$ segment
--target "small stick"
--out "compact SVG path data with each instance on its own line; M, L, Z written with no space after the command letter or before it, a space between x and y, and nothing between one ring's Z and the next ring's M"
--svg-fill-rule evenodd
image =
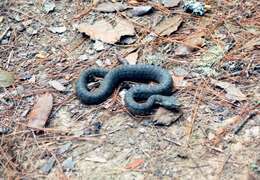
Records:
M0 40L1 42L4 37L8 32L11 28L10 26L8 27L7 28L0 36Z
M167 138L163 138L163 140L170 142L178 146L182 146L181 145L180 143L173 140Z
M257 113L255 112L253 112L249 114L243 121L238 124L239 125L235 127L233 131L234 131L234 134L238 134L245 125L249 120L250 119L257 115Z

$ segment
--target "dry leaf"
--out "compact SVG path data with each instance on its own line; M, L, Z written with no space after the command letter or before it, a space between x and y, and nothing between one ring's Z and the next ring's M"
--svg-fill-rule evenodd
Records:
M86 24L84 23L79 25L79 29L78 27L79 32L87 34L91 39L96 40L100 40L104 42L113 44L114 43L118 41L118 36L115 32L112 25L108 22L104 20L103 20L95 22L93 25Z
M173 123L180 119L181 115L182 117L182 112L174 112L174 113L170 110L164 109L166 108L159 107L154 116L153 119L155 121L154 124L156 125L165 126L169 126Z
M200 33L196 33L192 35L186 39L185 38L185 42L184 40L185 44L192 46L195 48L197 45L197 47L201 47L203 46L205 41L203 37L205 36L205 33L203 32L198 32Z
M138 51L134 51L136 52L133 52L127 55L125 58L129 64L133 65L136 64L138 57Z
M0 87L8 87L13 84L13 83L15 79L14 74L10 72L5 71L0 69Z
M130 35L129 36L135 35L135 31L134 27L129 21L119 18L116 19L117 25L114 27L108 22L104 20L98 21L94 23L96 24L91 25L83 23L84 24L80 24L78 29L80 33L81 32L87 34L91 39L96 40L100 40L107 43L112 44L113 44L119 41L122 36Z
M211 83L214 84L216 86L217 86L225 90L227 94L226 95L227 98L233 100L242 101L247 99L245 95L241 92L239 88L238 88L233 84L226 82L214 80L212 78Z
M174 84L174 85L176 88L177 89L181 87L186 87L192 84L190 83L185 80L184 81L184 76L179 76L173 75L172 77Z
M167 35L169 35L176 31L177 31L177 30L181 24L183 20L181 16L173 16L175 17L171 17L167 19L162 20L154 29L156 33L162 35L162 36Z
M237 115L235 116L234 116L224 121L224 123L216 130L215 135L211 138L210 139L211 143L215 145L219 144L228 132L230 132L231 127L235 124L239 122L241 120L241 116Z
M95 9L96 11L103 12L111 12L122 11L128 8L127 7L127 6L119 2L111 3L113 2L105 2L103 3L102 3L98 5L97 6Z
M134 160L135 161L128 163L130 164L127 164L126 168L129 169L134 169L138 167L139 166L144 163L144 160L142 159L138 159Z
M50 86L51 86L57 90L60 91L65 91L66 89L66 87L58 81L54 80L48 82Z
M117 18L116 21L117 24L115 28L114 29L117 34L118 34L119 38L119 39L123 36L134 36L135 34L135 30L133 24L131 23L127 20L121 18Z
M40 128L44 127L47 121L53 105L53 97L51 94L47 93L39 97L36 103L32 109L28 117L29 119L28 127Z
M205 41L203 37L205 34L202 32L198 32L200 33L196 33L184 40L184 44L180 45L175 51L175 55L180 56L184 56L188 55L193 51L197 48L195 47L201 47L203 46Z

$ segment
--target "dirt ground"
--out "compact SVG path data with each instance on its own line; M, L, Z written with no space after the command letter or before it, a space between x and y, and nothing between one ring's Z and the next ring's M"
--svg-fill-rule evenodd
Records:
M205 1L207 11L202 17L184 11L183 6L184 2L176 0L172 1L121 1L125 8L114 10L115 4L108 3L100 10L101 1L75 0L54 1L34 0L0 0L0 77L0 83L5 82L6 74L14 74L14 78L10 85L0 85L0 179L209 179L244 179L253 180L260 179L260 118L259 114L260 88L259 83L260 61L260 5L258 0L223 0L217 1L209 0ZM158 65L165 68L172 74L175 84L174 93L182 105L179 112L173 112L160 108L152 115L140 117L127 112L122 100L122 89L118 89L111 98L102 104L94 106L81 105L75 94L75 83L81 71L93 66L98 66L110 69L127 61L134 64L144 63ZM122 22L123 18L130 26L122 26L118 34L123 35L115 42L110 42L108 32L99 32L101 37L97 38L98 29L93 28L93 33L89 38L87 30L79 31L79 25L83 23L91 25L104 19L114 27ZM53 98L51 110L41 128L30 128L29 124L33 116L37 116L47 103L40 103L40 109L35 109L35 103L47 93ZM133 7L141 6L142 14L136 15ZM126 34L128 27L134 27L134 34ZM161 31L157 30L163 27L167 29ZM161 21L167 21L163 26ZM173 23L178 17L179 21ZM115 20L121 18L120 22Z

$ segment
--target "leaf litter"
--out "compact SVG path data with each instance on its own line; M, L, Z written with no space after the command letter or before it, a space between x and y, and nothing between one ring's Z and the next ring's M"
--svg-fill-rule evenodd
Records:
M13 131L7 132L3 128L1 136L0 163L0 178L14 179L25 178L29 179L42 176L42 171L47 179L64 178L75 178L105 179L109 176L113 179L158 179L158 177L192 179L245 179L249 178L259 179L256 169L258 148L255 143L259 138L258 118L254 118L241 128L246 118L243 111L249 113L256 109L259 104L256 94L258 71L258 36L256 0L238 3L231 1L224 1L220 3L205 2L213 7L205 16L195 16L184 12L181 1L165 0L153 2L145 0L129 0L122 3L127 9L115 8L118 1L96 1L91 2L87 1L49 1L55 3L55 7L48 12L42 8L47 1L27 2L26 3L13 1L10 9L6 10L10 4L5 1L1 4L5 13L0 16L4 20L0 23L1 29L6 30L0 48L1 68L15 74L28 73L23 78L15 79L6 87L0 89L0 127L7 127ZM122 59L131 63L149 63L164 67L172 74L176 95L183 103L183 119L175 121L170 112L157 109L159 124L163 125L170 124L166 127L154 127L154 123L141 123L154 120L154 115L146 117L134 117L126 112L117 92L108 100L110 104L95 106L84 106L75 98L74 91L60 91L63 87L53 86L48 83L51 79L63 83L62 78L67 79L66 89L73 89L75 81L81 71L98 64L103 68L111 69L122 63ZM50 115L45 116L50 123L47 129L43 119L39 124L43 131L34 135L22 125L31 106L37 104L33 97L50 91L55 99ZM89 40L77 32L73 23L80 24L84 23L94 31ZM131 16L131 8L141 6L150 6L154 8L152 12L137 16ZM95 133L85 131L93 126L96 122L101 122L102 128ZM51 32L47 27L58 27L63 24L67 31L59 30ZM101 3L112 3L99 12L97 8ZM86 142L92 136L103 141ZM117 18L124 19L119 31ZM99 21L105 21L104 26L94 27ZM197 31L205 31L205 36L195 35ZM214 83L207 77L214 73ZM41 162L49 164L43 171ZM187 70L177 73L177 67ZM184 152L185 156L176 155L176 152ZM211 109L208 103L219 106ZM60 146L68 141L73 145ZM193 129L189 135L185 129ZM222 116L221 120L215 121L216 117ZM16 28L21 23L25 28ZM125 54L124 49L133 49ZM170 139L178 139L177 144ZM199 67L204 71L196 71ZM242 65L230 66L237 63ZM90 158L90 153L95 155ZM129 25L132 30L128 31Z
M227 94L226 95L227 98L231 100L238 101L242 101L247 99L247 97L242 93L240 89L233 84L227 82L219 81L212 79L211 82L213 84L216 86L217 86L225 90Z
M119 41L120 41L121 37L126 36L133 36L135 35L135 31L134 27L130 22L126 20L121 18L117 18L116 21L117 25L114 27L113 28L112 24L105 20L101 20L96 22L92 25L84 23L79 25L79 29L78 27L79 32L84 33L89 36L90 36L90 38L94 40L98 40L102 41L106 43L113 44Z
M32 109L29 115L28 116L29 121L28 124L29 127L38 128L43 128L45 125L51 112L53 105L53 98L52 94L47 93L45 94L40 96L35 104Z
M173 32L177 31L179 27L183 21L183 18L180 16L177 15L169 18L166 18L159 23L159 24L154 27L154 29L155 33L156 33L162 36L166 36L166 35L168 36L172 34Z

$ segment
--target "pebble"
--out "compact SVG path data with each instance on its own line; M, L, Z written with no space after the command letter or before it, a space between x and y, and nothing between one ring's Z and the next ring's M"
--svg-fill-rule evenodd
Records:
M128 141L130 145L135 145L135 141L131 138L129 138Z
M99 52L105 49L104 43L102 41L96 40L93 46L94 49L98 52Z
M72 157L71 157L67 158L67 159L63 161L62 166L63 170L68 171L74 169L75 163L75 161L73 161Z
M152 7L150 6L136 6L138 7L134 7L130 12L131 12L131 15L136 16L141 16L146 14L152 12Z
M138 131L143 134L147 131L146 130L145 128L139 128Z
M90 57L86 54L82 54L84 55L80 55L78 59L82 61L86 60Z
M45 174L49 174L49 173L53 167L55 162L55 159L52 157L48 159L46 163L44 163L40 170Z
M47 13L54 11L54 10L56 6L54 2L49 0L45 1L45 3L43 5L43 10Z

